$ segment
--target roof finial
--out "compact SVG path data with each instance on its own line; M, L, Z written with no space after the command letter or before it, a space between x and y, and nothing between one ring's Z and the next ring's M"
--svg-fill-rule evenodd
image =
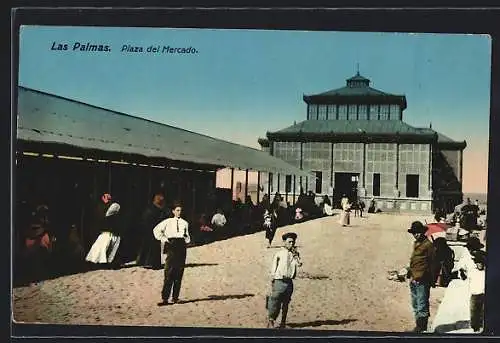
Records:
M359 76L360 75L359 70L359 61L357 64L357 75Z
M432 122L430 122L430 124L429 128L432 129Z

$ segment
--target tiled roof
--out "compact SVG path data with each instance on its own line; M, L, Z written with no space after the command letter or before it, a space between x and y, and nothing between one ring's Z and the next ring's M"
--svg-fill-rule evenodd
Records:
M94 106L73 100L23 87L18 87L18 109L17 138L26 142L63 144L84 149L93 149L102 151L135 154L151 158L165 158L170 160L212 165L216 167L231 167L243 170L247 169L288 174L309 175L303 171L263 151L219 139L122 113Z

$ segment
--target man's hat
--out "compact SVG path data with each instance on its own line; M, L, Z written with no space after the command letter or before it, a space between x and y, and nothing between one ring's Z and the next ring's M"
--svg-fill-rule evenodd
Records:
M411 226L407 231L410 233L424 233L428 230L427 229L420 221L414 221L411 225Z
M477 237L474 236L469 238L466 244L466 248L470 250L479 250L484 247L484 246Z
M297 239L297 234L292 232L289 232L282 235L282 240L284 241L288 239L289 238L291 238L295 240Z

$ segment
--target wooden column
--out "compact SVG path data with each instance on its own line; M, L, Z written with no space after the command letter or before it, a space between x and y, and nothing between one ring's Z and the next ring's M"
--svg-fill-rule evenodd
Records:
M231 168L231 200L234 200L234 168Z
M293 178L293 204L295 204L296 200L296 176L294 173Z
M261 203L260 202L260 180L261 182L260 177L260 171L257 171L257 204Z
M111 164L112 163L108 162L108 194L109 192L112 196L111 191L111 184L112 186L111 182L112 176L111 168Z
M246 201L248 194L248 174L249 172L247 168L245 171L245 201Z
M272 175L273 175L272 173L268 172L268 196L270 199L271 187Z
M395 186L399 191L399 159L399 143L397 143L396 146L396 179Z
M277 173L277 191L279 194L280 190L280 173Z

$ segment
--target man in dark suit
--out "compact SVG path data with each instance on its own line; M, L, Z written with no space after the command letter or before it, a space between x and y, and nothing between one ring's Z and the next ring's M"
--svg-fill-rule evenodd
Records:
M162 221L168 217L167 213L164 209L165 203L165 196L163 190L159 189L153 193L153 198L152 202L144 211L141 219L140 226L141 245L139 251L136 261L137 265L146 267L150 267L153 269L161 269L161 245L155 238L153 234L153 228Z

